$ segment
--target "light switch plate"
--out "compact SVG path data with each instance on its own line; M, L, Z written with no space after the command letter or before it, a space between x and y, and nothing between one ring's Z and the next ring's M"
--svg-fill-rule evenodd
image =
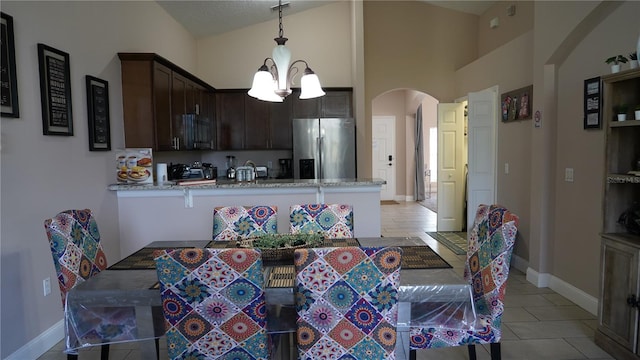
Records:
M505 163L504 166L504 172L505 174L509 174L510 169L509 167L509 163Z
M574 180L574 169L572 168L565 168L565 181L568 182L573 182Z

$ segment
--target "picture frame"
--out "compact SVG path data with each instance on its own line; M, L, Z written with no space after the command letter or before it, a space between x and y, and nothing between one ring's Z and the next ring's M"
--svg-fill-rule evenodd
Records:
M602 86L600 77L594 77L589 79L584 80L584 114L583 125L584 129L600 129L602 125L601 117L602 97Z
M529 86L506 92L501 95L501 118L503 122L517 121L522 120L531 120L533 115L532 107L533 101L533 85L529 85Z
M40 84L43 130L43 135L50 135L73 136L73 128L72 105L70 71L69 54L46 45L37 43L40 78Z
M89 151L111 151L110 125L109 104L109 90L107 81L86 74L87 110L88 114L89 146Z
M13 23L13 17L3 12L0 12L0 25L1 47L0 51L1 55L0 64L0 86L2 90L0 97L0 115L4 117L19 118L19 107L18 96L15 49Z

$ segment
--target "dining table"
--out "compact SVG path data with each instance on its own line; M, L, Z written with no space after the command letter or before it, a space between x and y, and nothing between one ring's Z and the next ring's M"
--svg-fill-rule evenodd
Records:
M185 240L181 241L154 241L94 276L79 284L67 293L65 308L65 352L74 353L80 348L102 345L100 339L87 339L80 336L78 329L85 328L95 309L113 308L132 308L136 325L135 338L121 341L138 341L142 359L154 359L158 357L157 340L164 335L164 323L160 293L153 255L157 250L195 247L200 248L235 247L235 242L222 242L207 240ZM403 250L398 297L398 311L396 359L409 359L409 331L411 327L445 326L472 330L475 326L476 314L474 306L471 285L419 237L373 237L369 238L325 240L324 246L360 246L365 247L400 246ZM265 298L267 306L267 332L279 341L281 359L295 358L295 348L291 346L296 329L296 317L294 299L294 288L295 272L292 261L263 261L265 281ZM95 316L94 323L99 323L99 317Z

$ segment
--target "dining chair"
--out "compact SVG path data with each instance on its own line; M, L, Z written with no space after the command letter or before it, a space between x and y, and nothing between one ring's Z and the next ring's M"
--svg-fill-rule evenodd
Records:
M107 260L101 243L101 239L97 223L90 209L68 210L58 213L55 217L44 220L44 225L49 242L60 290L64 312L72 311L66 307L66 301L67 293L78 284L106 269L107 265ZM65 327L67 345L79 343L84 344L99 342L103 343L101 350L101 359L106 360L109 356L109 342L135 340L136 323L134 308L117 307L103 308L105 307L79 309L69 316L74 320ZM77 359L77 352L73 353L67 351L68 359Z
M268 359L270 350L266 328L266 307L264 291L263 269L260 249L231 248L219 249L209 249L190 248L165 251L155 258L165 322L169 359Z
M353 238L353 208L351 205L339 204L299 204L290 206L290 232L294 234L301 233L322 233L325 237L334 239L339 238Z
M294 290L297 315L297 343L299 359L361 359L372 360L395 359L395 348L397 335L398 295L402 250L398 247L331 247L297 249L294 254L295 276L295 286Z
M213 240L218 241L225 241L249 238L267 234L273 234L277 233L277 206L260 206L235 206L215 207L213 213Z
M467 345L470 359L476 360L475 344L490 344L491 360L497 360L501 358L500 344L502 315L504 310L504 298L509 270L510 261L516 236L519 217L500 205L482 205L478 207L472 231L468 233L468 248L464 274L464 278L472 285L473 301L477 315L475 323L467 329L452 328L445 325L424 327L412 325L410 329L410 359L416 360L416 349L422 349L461 346Z

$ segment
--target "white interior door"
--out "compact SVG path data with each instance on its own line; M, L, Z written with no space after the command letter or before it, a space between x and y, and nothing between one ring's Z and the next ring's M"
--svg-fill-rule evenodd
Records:
M395 132L395 125L396 119L392 116L374 116L372 120L372 169L373 177L385 180L386 184L382 185L381 194L381 200L394 200L396 193L396 186L395 182L396 176Z
M496 133L497 111L497 91L487 90L468 94L468 144L469 170L467 218L467 229L471 229L477 208L481 204L492 204L496 202L496 174L497 142Z
M464 138L464 103L439 103L438 108L438 160L437 189L438 193L437 202L437 231L462 231L464 208L464 169L466 158L466 148Z

